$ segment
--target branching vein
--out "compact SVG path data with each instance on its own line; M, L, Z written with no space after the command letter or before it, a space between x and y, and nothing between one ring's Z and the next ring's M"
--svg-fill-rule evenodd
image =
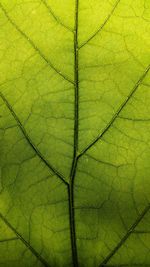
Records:
M70 78L65 75L52 64L46 57L42 52L34 43L19 27L10 17L7 12L4 8L2 4L0 2L0 7L4 13L8 20L13 26L26 40L32 47L41 57L51 68L52 69L59 75L69 82L69 83L74 84L74 83Z
M113 8L103 23L97 31L90 37L80 45L79 49L81 49L83 47L89 42L98 34L99 34L108 22L112 16L118 5L120 1L121 0L117 0Z
M15 233L16 237L17 238L22 241L22 242L32 253L43 265L43 266L47 267L51 267L50 266L46 260L30 245L22 236L21 234L16 231L16 230L0 212L0 218L5 224L8 228L12 230L13 233Z
M54 168L41 153L36 145L34 144L13 108L3 94L0 91L0 96L6 106L9 110L16 122L24 137L28 143L35 153L48 168L67 186L68 192L69 202L68 200L69 206L70 230L73 267L79 267L76 240L75 218L74 209L74 183L76 172L77 167L78 159L83 155L102 138L113 125L117 118L121 118L120 113L125 107L133 96L141 84L148 73L150 69L150 64L146 69L133 88L104 129L79 155L78 152L78 146L79 124L79 49L81 49L100 33L113 15L121 0L117 0L111 11L103 23L98 29L98 30L79 46L78 44L78 40L79 0L75 0L75 23L74 30L69 27L62 22L60 18L56 16L52 9L48 4L46 0L41 0L41 3L46 7L50 14L56 22L66 29L74 34L74 82L69 77L62 73L53 64L43 53L36 45L30 37L26 35L16 23L9 15L1 3L0 2L0 7L5 15L7 19L16 30L31 46L39 55L49 66L53 70L64 79L70 83L74 85L74 94L75 98L74 105L74 144L73 157L70 175L70 181L66 183L65 177ZM109 262L111 259L125 243L129 238L133 234L139 234L146 233L143 231L136 231L136 227L137 227L144 217L150 210L150 203L139 215L131 226L127 231L120 241L114 248L106 257L100 264L99 267L123 267L128 266L127 264L117 265L109 265ZM16 240L21 240L23 243L36 257L45 267L50 267L46 260L34 249L10 223L0 212L0 218L12 231L16 237L8 239L0 240L0 242L6 242ZM110 164L105 162L100 162L104 164ZM135 264L132 266L141 266Z
M135 93L148 73L150 69L150 64L146 69L145 71L135 85L130 93L126 98L117 111L110 121L104 129L90 144L82 151L78 157L78 158L82 156L84 154L95 144L104 136L113 124L118 117L121 112L124 108Z
M121 240L116 246L110 253L103 261L99 266L99 267L103 267L106 266L109 261L117 252L123 245L134 231L135 229L139 224L145 216L150 210L150 204L148 204L148 205L141 213L137 218L130 228L129 228L127 232L123 237Z
M62 174L61 174L49 163L41 153L36 146L32 141L27 132L23 126L19 118L15 112L12 107L7 100L4 95L0 92L0 96L7 107L11 113L17 123L17 124L24 136L27 141L32 148L38 156L45 164L50 170L51 171L58 177L59 177L60 180L67 185L68 185L66 181L65 180L65 179Z
M51 15L57 23L61 25L61 26L65 28L71 32L73 32L73 29L72 29L68 26L63 23L58 16L56 16L51 7L48 5L46 0L41 0L41 1L48 10Z

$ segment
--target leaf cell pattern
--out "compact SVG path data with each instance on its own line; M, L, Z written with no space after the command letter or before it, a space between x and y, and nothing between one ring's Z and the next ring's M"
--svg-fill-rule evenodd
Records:
M72 267L126 267L143 267L150 266L150 171L150 89L150 50L150 7L149 0L114 0L108 1L86 0L32 0L0 0L0 144L0 266L29 267Z

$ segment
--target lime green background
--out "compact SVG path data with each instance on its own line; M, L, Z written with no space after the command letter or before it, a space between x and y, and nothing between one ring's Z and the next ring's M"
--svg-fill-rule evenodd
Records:
M21 129L14 115L15 114L36 148L43 156L64 178L68 183L73 156L74 128L74 42L75 0L0 0L0 7L0 187L0 267L40 267L44 266L40 259L35 256L16 233L24 239L50 266L62 267L73 266L72 262L67 188L57 175L48 167L31 146ZM98 267L117 245L126 234L145 208L150 206L150 88L150 0L144 0L98 0L79 0L78 46L79 62L78 70L79 76L79 136L78 155L99 135L99 140L79 158L77 166L74 187L74 202L77 248L80 267ZM126 240L110 259L106 266L127 266L131 267L150 266L150 213L149 208L146 213Z

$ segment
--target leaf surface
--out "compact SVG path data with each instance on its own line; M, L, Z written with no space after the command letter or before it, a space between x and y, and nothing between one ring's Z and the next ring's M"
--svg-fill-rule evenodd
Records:
M150 113L150 7L149 0L114 0L108 1L86 0L11 0L0 0L0 7L0 267L7 267L64 267L131 267L150 266Z

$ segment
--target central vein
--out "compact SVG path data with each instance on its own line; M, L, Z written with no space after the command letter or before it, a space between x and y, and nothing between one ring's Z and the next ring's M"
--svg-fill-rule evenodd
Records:
M71 242L72 254L73 267L78 267L78 257L77 252L76 237L75 224L74 203L74 182L76 171L77 162L78 156L78 135L79 115L79 83L78 58L78 18L79 0L75 0L75 16L74 37L74 97L75 101L74 102L74 148L72 166L70 176L70 181L68 186L69 202L70 225Z

